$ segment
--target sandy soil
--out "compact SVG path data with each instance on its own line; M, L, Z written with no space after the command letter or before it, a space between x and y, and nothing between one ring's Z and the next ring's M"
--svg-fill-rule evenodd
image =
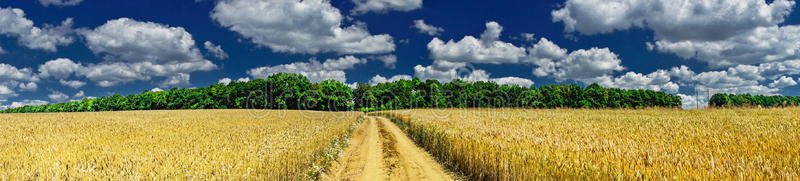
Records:
M369 181L376 180L453 180L453 175L449 173L427 153L422 149L418 147L394 124L388 119L381 117L369 117L355 130L349 146L344 150L344 154L334 165L330 174L326 176L323 180L365 180Z

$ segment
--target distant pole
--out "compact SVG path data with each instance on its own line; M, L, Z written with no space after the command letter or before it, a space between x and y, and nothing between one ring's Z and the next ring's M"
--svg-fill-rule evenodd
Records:
M710 97L711 99L710 94L710 88L707 87L707 97L708 101L707 102L710 107Z
M696 97L695 96L696 100L696 109L700 110L699 109L699 94L696 87L693 89L695 89Z

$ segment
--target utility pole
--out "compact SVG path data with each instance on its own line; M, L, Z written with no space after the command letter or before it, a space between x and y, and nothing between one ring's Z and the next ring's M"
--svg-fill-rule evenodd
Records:
M707 99L708 99L707 103L710 108L710 97L711 99L710 94L710 88L707 87Z
M697 90L697 89L696 85L694 89L695 89L696 106L696 109L700 110L699 109L699 94Z

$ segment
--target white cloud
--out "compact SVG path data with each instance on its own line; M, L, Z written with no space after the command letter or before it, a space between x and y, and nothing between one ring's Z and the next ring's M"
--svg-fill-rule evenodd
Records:
M218 81L218 84L222 84L227 85L231 82L232 82L232 79L225 77L227 78L223 78Z
M390 11L401 11L405 12L421 8L422 6L422 0L351 0L356 6L351 10L351 14L356 15L367 14L365 13L371 12L384 13Z
M462 63L455 63L444 61L435 61L433 65L426 66L418 65L414 66L414 76L423 80L433 79L442 82L448 82L454 79L463 79L471 75L473 71L466 64Z
M29 82L27 83L19 83L19 86L20 90L25 91L35 91L38 87L37 83L33 82Z
M0 110L11 109L26 106L36 106L40 105L49 104L49 102L48 101L38 100L31 100L25 99L25 100L17 102L16 101L11 103L10 105L0 105Z
M254 0L230 0L226 1L219 1L211 13L211 17L222 26L238 33L258 45L268 47L275 52L305 53L314 54L324 52L333 52L341 54L379 54L392 52L396 49L393 39L389 34L374 35L370 34L363 23L342 27L343 17L338 9L334 7L326 0L276 0L272 1Z
M657 91L663 91L667 93L677 93L680 87L679 85L671 81L670 74L664 70L658 70L646 75L640 73L630 72L615 78L608 76L604 76L591 79L581 80L586 83L597 83L602 86L606 87L628 89L647 89Z
M67 58L60 58L48 61L44 64L40 65L38 69L40 77L45 78L51 77L62 78L69 77L75 72L83 68L83 65L76 63L71 60Z
M436 38L430 41L427 46L433 60L444 61L477 63L488 64L519 63L527 54L525 48L516 46L510 43L499 41L500 35L503 29L497 22L486 22L486 29L479 39L472 36L466 36L459 41L449 40L448 43Z
M773 81L775 82L769 84L770 87L777 88L783 88L797 85L797 82L795 81L790 77L783 76L779 79Z
M205 43L204 41L204 48L211 54L215 57L222 60L229 58L229 55L222 49L220 45L215 45L211 42L210 41L206 41Z
M61 85L67 86L72 88L77 89L86 85L87 83L82 81L74 80L68 80L60 79L59 81Z
M233 82L233 80L229 78L223 78L218 81L219 84L223 84L227 85L231 82ZM240 78L235 81L237 82L246 82L250 81L250 78L246 77L242 78Z
M37 77L30 68L24 68L20 69L14 66L7 64L0 63L0 82L5 81L32 81L34 82L39 81L38 75Z
M562 48L555 44L551 41L545 38L541 38L538 43L528 49L529 54L528 61L539 67L534 69L533 74L540 77L546 76L551 73L555 72L556 65L555 61L564 59L567 55L567 50Z
M376 59L377 59L383 62L385 67L387 68L394 69L396 68L396 63L398 59L396 55L390 54L391 55L376 56L370 57Z
M82 69L86 71L79 72L79 74L86 77L95 82L96 82L98 86L104 87L108 87L115 86L121 83L126 83L139 80L149 80L150 76L141 72L137 71L134 67L129 64L118 62L116 63L107 63L103 64L91 65L90 68Z
M695 72L691 70L686 66L684 65L682 65L678 67L672 67L669 72L670 75L674 77L677 77L680 81L685 82L689 82L694 80Z
M523 40L532 42L536 40L535 38L535 34L531 33L521 33L520 36L522 39Z
M15 97L17 96L16 92L11 89L8 87L4 85L0 85L0 102L4 102L8 100L6 99L10 97Z
M53 91L52 93L48 95L48 98L55 102L61 102L66 100L70 97L69 96L61 92L57 91Z
M84 0L38 0L39 3L46 7L50 5L61 6L74 6L82 2Z
M618 55L612 52L607 48L592 48L588 50L581 49L574 51L567 55L563 60L554 62L552 64L552 68L548 68L554 72L542 71L549 74L550 74L559 81L570 80L568 79L575 80L589 79L608 75L617 71L621 71L625 69L621 64L621 61L618 57ZM545 75L543 73L538 73L537 76Z
M87 65L85 71L79 72L79 74L88 78L103 87L107 87L138 80L149 80L153 77L160 77L173 78L178 77L183 78L190 73L196 71L206 71L216 69L216 65L204 58L196 46L191 34L181 27L175 27L149 22L141 22L126 18L114 19L105 24L92 30L86 30L79 32L85 37L87 45L91 51L98 55L102 55L105 61L100 63Z
M418 65L413 68L415 72L414 76L422 80L437 80L441 82L449 82L454 79L458 79L466 81L490 81L505 85L518 85L528 87L535 83L531 80L518 77L512 77L490 78L492 75L484 70L475 69L467 64L461 63L456 63L444 61L436 61L433 65L425 66Z
M4 35L8 36L17 37L20 44L32 49L39 49L54 52L57 50L57 46L67 45L72 43L74 39L71 35L73 31L71 27L73 23L71 17L64 20L60 26L45 25L43 28L33 26L34 22L26 18L23 10L9 7L10 8L0 8L0 26L0 35Z
M74 98L81 98L85 97L85 92L82 90L81 90L72 97Z
M323 68L323 69L330 70L342 70L353 69L355 65L360 64L364 64L368 61L367 60L362 58L357 58L353 56L344 56L346 57L341 57L337 59L328 59L322 64Z
M172 87L190 85L189 80L191 75L183 73L178 73L178 74L171 76L168 77L159 84L160 87Z
M501 85L518 85L522 87L529 87L533 85L535 83L534 82L528 79L517 77L502 77L504 78L499 78L491 79L492 82L495 82Z
M395 75L388 79L385 77L379 75L375 75L369 82L370 85L376 85L382 83L393 82L401 80L409 80L413 79L412 76L408 75Z
M713 67L719 67L734 66L740 64L754 64L781 61L800 58L800 45L800 26L772 26L770 27L759 27L754 29L723 40L709 41L690 40L676 41L659 40L654 44L659 52L664 52L673 53L682 58L687 59L694 58L707 63Z
M800 26L790 25L780 27L795 5L795 1L787 0L776 0L768 4L765 0L734 0L730 1L700 0L696 1L666 0L645 1L627 0L600 1L596 0L568 0L563 8L552 12L554 22L564 22L566 32L579 32L587 35L627 30L633 27L649 29L655 33L655 42L646 42L648 49L674 54L685 59L696 59L707 63L713 68L735 66L739 64L753 64L782 61L800 58L800 52L797 45L800 40Z
M415 23L411 27L415 28L420 32L418 33L423 33L427 34L431 36L435 36L438 35L442 32L444 32L444 29L440 27L438 27L431 25L425 23L424 20L420 19L412 21Z
M296 73L301 74L308 78L312 82L319 82L330 79L342 82L346 82L346 74L343 70L353 69L358 64L363 64L367 62L367 60L363 58L357 58L353 56L347 56L336 59L328 59L322 63L314 59L312 59L307 62L296 62L288 64L260 67L248 70L248 74L253 78L265 78L271 75L282 72L287 73Z
M149 91L151 92L161 92L165 90L158 88L154 88Z
M685 109L706 108L708 104L708 102L705 95L701 96L688 95L684 94L676 94L680 97L681 97L682 103L682 108ZM701 105L699 106L696 105Z
M0 102L5 102L9 98L18 96L15 90L17 88L21 91L35 91L39 86L35 83L39 81L38 76L29 68L18 68L14 66L7 64L0 63Z
M770 26L779 24L788 16L796 2L788 0L777 0L769 4L762 0L731 0L727 1L707 0L686 1L682 0L652 0L648 1L634 0L568 0L562 8L552 12L553 22L563 22L567 32L578 32L589 35L601 33L608 33L627 30L634 27L644 28L653 30L657 39L674 41L685 40L722 40L753 28L761 26Z

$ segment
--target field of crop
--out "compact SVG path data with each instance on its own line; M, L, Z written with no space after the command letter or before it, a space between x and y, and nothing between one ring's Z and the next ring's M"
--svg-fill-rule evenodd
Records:
M569 109L541 110L519 109L431 109L388 111L374 114L395 116L399 125L421 146L448 167L473 179L506 180L535 180L532 178L563 179L638 179L655 180L666 179L715 180L719 179L754 180L800 180L800 111L796 108L777 109L716 109L691 111L672 109L620 110L577 110Z
M337 157L346 139L363 113L352 112L272 111L240 110L186 110L182 111L153 111L23 114L0 114L0 180L74 180L78 179L123 180L140 180L233 179L284 180L313 177L328 161Z

